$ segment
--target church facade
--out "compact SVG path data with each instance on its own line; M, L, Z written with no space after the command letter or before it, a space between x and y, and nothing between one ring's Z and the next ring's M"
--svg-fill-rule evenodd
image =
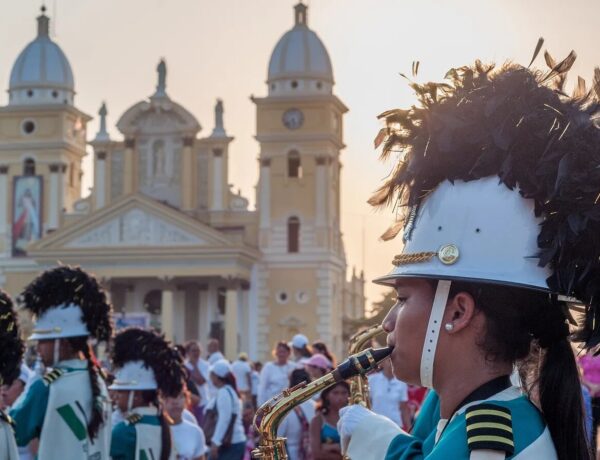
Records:
M106 106L100 107L100 130L88 143L86 125L92 118L75 107L74 77L68 59L48 34L49 19L44 12L38 17L38 35L19 55L10 74L8 105L0 108L0 285L14 296L40 271L59 262L79 265L96 274L109 291L119 325L136 324L157 327L176 343L191 339L219 338L229 359L244 350L254 359L268 359L273 344L301 331L312 340L324 340L336 352L344 355L343 322L364 316L364 276L353 272L349 280L340 224L340 183L345 105L334 93L333 69L327 50L315 32L308 27L306 6L298 3L294 10L294 25L276 44L268 66L267 96L252 98L256 108L256 138L259 144L256 209L249 209L249 200L230 189L228 171L229 147L234 139L225 129L223 101L217 99L213 130L204 136L197 118L168 95L166 62L159 62L155 93L131 106L115 123L121 139L112 139L107 132ZM90 196L81 196L82 159L89 147L94 153L94 181Z

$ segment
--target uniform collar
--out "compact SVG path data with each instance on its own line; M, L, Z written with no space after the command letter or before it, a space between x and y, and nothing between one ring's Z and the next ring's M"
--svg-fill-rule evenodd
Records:
M157 408L153 406L141 406L143 407L138 407L134 408L131 410L131 414L137 414L143 416L157 416L158 414L158 408Z
M58 368L68 370L82 370L87 369L88 364L86 360L74 359L64 360L57 363L55 367Z

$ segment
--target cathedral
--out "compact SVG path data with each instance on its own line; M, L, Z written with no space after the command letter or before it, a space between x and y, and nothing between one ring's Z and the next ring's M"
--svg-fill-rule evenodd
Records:
M353 272L347 280L347 264L340 226L340 185L343 118L348 109L334 93L333 69L328 52L317 34L308 27L307 6L299 2L294 8L294 23L275 46L268 64L266 96L251 98L256 107L256 138L259 144L255 209L249 209L249 199L231 190L228 172L229 148L234 139L225 129L224 102L216 99L213 128L206 134L194 115L169 97L166 62L158 62L156 91L128 108L115 123L120 138L111 138L107 131L106 106L99 108L99 130L90 141L85 125L93 118L76 107L73 70L65 54L49 35L49 20L43 9L37 20L37 34L16 59L10 75L7 106L0 107L0 286L14 296L42 270L59 263L80 265L97 276L110 293L118 326L136 325L157 327L173 341L219 338L229 359L246 350L252 359L268 360L274 343L302 332L312 340L325 340L337 354L344 356L343 323L365 316L364 276ZM83 198L81 190L82 161L88 149L93 152L94 172L92 192Z

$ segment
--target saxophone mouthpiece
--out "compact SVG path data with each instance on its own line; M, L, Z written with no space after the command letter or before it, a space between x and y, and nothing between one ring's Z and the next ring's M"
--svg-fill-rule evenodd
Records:
M379 363L390 355L393 350L393 347L386 347L377 349L369 348L357 354L350 356L347 360L342 363L333 371L333 375L336 381L346 380L359 375L364 375L375 369Z

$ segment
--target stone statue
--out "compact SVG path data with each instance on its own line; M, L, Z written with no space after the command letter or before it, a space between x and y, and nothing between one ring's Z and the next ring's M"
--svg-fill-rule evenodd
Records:
M106 133L106 117L108 113L107 111L106 104L107 103L103 102L98 114L100 117L100 127L99 132L102 133Z
M221 99L217 99L217 102L214 109L215 113L215 126L213 130L212 135L213 136L221 137L226 135L225 132L223 118L224 110L223 106L223 102Z
M166 76L167 72L166 63L164 59L161 59L157 67L158 78L157 93L158 94L164 94L166 90Z
M221 99L217 99L217 102L215 108L215 130L224 131L224 127L223 116L224 113L223 102Z

